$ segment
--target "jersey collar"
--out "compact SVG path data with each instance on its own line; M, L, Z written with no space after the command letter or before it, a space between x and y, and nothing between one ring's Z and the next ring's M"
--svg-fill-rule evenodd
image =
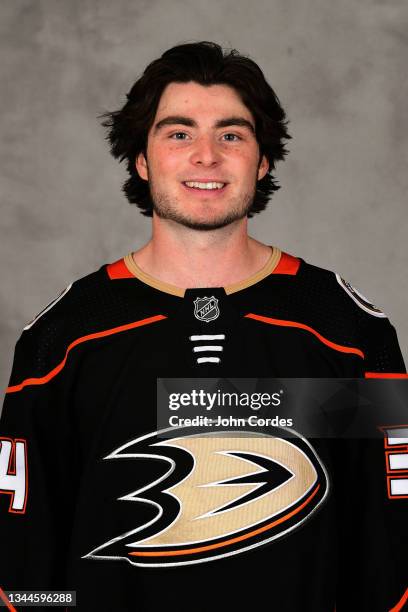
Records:
M182 297L184 297L186 289L165 282L154 277L141 269L134 260L131 251L123 259L125 265L129 272L141 281L163 292ZM280 262L282 254L281 250L277 247L271 246L271 255L263 267L257 272L243 280L223 287L226 294L230 294L239 291L257 283L273 272Z

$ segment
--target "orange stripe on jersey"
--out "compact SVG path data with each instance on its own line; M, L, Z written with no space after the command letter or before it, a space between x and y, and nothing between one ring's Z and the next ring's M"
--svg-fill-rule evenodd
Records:
M128 269L124 261L124 257L120 259L107 265L106 268L108 274L111 280L115 279L128 278L134 278L134 276Z
M392 609L391 608L389 612L399 612L403 607L406 602L407 604L408 598L408 587L398 603Z
M245 540L265 531L269 530L275 526L287 520L301 511L304 507L308 505L318 491L321 485L317 485L314 490L306 500L297 508L291 511L287 514L276 520L264 526L243 535L225 541L189 549L166 551L160 551L146 552L142 551L128 553L131 556L171 556L191 554L215 549L236 543L237 542Z
M300 260L297 258L284 252L282 252L280 260L278 264L274 270L273 270L272 274L281 274L296 275L298 271L300 264Z
M253 319L273 325L298 328L305 330L310 332L318 338L324 344L335 350L346 353L352 353L364 358L364 354L361 350L357 348L344 346L333 342L323 336L313 328L300 322L276 319L251 313L250 313L243 316Z
M365 378L408 378L408 374L406 373L394 373L374 372L365 372Z
M82 343L92 340L122 332L131 329L157 322L167 318L165 315L156 315L147 318L106 330L83 336L73 341L67 348L64 359L52 370L46 376L35 378L28 378L18 385L11 386L6 389L6 393L21 391L26 385L38 385L47 383L61 371L65 365L69 352L76 346Z
M9 611L17 612L15 607L10 602L2 588L0 586L0 597Z

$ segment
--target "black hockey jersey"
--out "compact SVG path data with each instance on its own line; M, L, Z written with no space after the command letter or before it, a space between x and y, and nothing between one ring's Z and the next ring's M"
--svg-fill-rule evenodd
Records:
M274 248L264 269L243 282L225 287L181 289L155 279L138 268L130 254L72 283L25 327L16 345L13 366L0 421L0 587L4 590L76 590L79 611L160 610L211 612L265 608L275 612L385 612L403 610L408 597L408 421L388 424L401 432L394 440L282 439L277 435L235 438L230 435L199 437L184 429L176 439L162 440L156 427L156 387L158 378L408 378L394 328L385 315L338 275ZM392 467L387 451L393 444L400 460ZM392 468L397 476L390 486Z

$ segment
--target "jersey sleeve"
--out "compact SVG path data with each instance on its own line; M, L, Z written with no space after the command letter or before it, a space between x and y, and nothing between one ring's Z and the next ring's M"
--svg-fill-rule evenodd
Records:
M406 609L402 604L408 600L408 533L406 528L408 513L408 471L391 474L385 462L389 462L387 444L389 439L386 435L384 439L362 439L336 440L336 465L334 479L334 493L336 500L338 535L338 583L336 597L337 612L346 612L353 609L369 612L395 612ZM401 465L407 465L408 447L406 443L395 449L395 460ZM407 429L400 428L401 435L407 435Z
M388 318L383 318L366 323L363 327L363 334L362 343L364 347L365 357L365 378L407 378L406 369L395 328Z
M356 329L357 341L364 354L364 378L406 378L406 370L395 327L384 312L370 301L346 280L337 273L335 275L338 285L341 289L342 303L344 311L344 316L352 320Z
M363 380L359 382L362 394L361 403L363 407L365 390L372 397L381 398L381 413L368 423L365 436L332 440L335 451L334 493L338 520L338 584L336 600L336 612L359 610L370 612L398 612L408 608L408 402L405 408L407 413L400 415L386 406L388 396L394 402L408 396L408 378L395 327L383 311L337 274L337 281L343 291L343 307L355 327L357 340L364 356L363 377L377 381Z
M337 612L353 609L366 610L372 612L396 612L408 608L408 404L405 413L401 418L385 408L382 416L378 415L373 421L374 432L367 430L367 437L342 440L338 445L336 476L337 488L337 504L339 519L339 563L337 605ZM383 399L383 404L389 396L391 401L395 393L400 397L408 397L408 378L395 327L383 312L364 298L357 311L360 341L364 356L364 379L379 379L375 381L362 381L361 389L364 396L364 385L378 385L370 392ZM356 291L353 296L362 297Z
M64 588L64 572L70 534L76 483L76 467L75 436L69 412L71 382L56 353L56 367L49 367L55 361L50 336L39 337L34 328L23 331L16 345L9 385L6 391L0 421L0 586L4 591L17 590L56 590Z

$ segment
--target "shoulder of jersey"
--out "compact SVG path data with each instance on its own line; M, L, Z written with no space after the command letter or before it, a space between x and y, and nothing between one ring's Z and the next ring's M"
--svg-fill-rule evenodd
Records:
M72 355L77 354L77 345L90 346L90 341L117 337L119 332L158 322L167 318L161 313L162 309L140 283L112 282L125 276L112 276L109 272L112 265L108 263L101 266L96 270L70 283L53 299L24 327L16 344L14 365L9 388L13 392L33 383L26 383L35 379L42 383L53 379L60 370L65 369L65 362L72 363ZM134 278L131 274L126 278Z
M317 298L319 292L328 303L332 302L333 306L337 308L342 307L346 309L345 314L346 312L353 313L360 318L372 317L379 318L387 318L387 315L376 305L359 291L348 281L343 278L339 273L307 263L302 260L303 264L302 269L303 280L307 286L308 290L315 294Z
M62 369L71 346L83 335L83 329L90 330L92 326L92 311L101 299L104 289L102 268L70 283L54 298L24 327L16 344L13 365L8 392L20 391L36 379L35 387L53 377L50 373L55 373Z
M65 327L75 320L76 316L87 307L87 302L91 299L98 301L98 292L101 288L101 283L103 276L101 273L103 267L71 282L58 294L28 323L24 326L22 335L34 335L45 327L50 325L54 327L63 326ZM24 333L29 331L29 334Z
M132 321L147 319L156 313L157 305L151 293L145 290L143 283L138 283L133 274L127 269L123 258L111 263L105 263L92 272L71 282L40 311L23 329L21 337L26 341L30 338L34 342L56 343L58 338L65 344L69 342L83 338L87 335L96 333L126 324ZM122 279L133 279L135 283L117 282Z

